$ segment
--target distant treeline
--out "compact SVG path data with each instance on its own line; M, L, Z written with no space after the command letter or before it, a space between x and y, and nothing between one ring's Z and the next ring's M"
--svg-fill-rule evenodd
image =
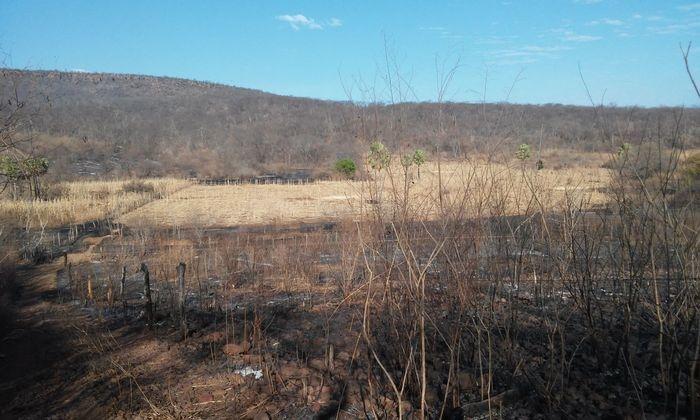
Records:
M601 108L558 105L471 104L459 103L407 103L396 105L366 105L281 96L254 90L173 78L128 75L9 70L0 70L0 98L19 97L25 102L23 130L34 139L22 147L48 157L51 162L50 176L63 179L90 176L110 177L175 175L193 177L230 177L283 171L287 168L313 168L316 176L331 171L333 162L340 157L361 158L370 141L378 139L395 152L419 148L451 158L490 152L510 157L519 143L529 143L535 148L562 148L586 151L613 151L624 142L632 143L672 137L672 131L679 128L690 146L700 146L700 109L611 107Z

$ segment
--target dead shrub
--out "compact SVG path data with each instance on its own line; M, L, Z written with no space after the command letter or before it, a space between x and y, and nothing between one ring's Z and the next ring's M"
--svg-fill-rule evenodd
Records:
M153 185L139 180L134 180L127 183L122 187L122 191L126 193L139 193L152 194L156 191Z

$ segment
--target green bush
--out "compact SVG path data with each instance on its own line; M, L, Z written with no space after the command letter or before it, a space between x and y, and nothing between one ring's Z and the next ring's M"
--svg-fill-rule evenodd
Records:
M524 143L519 146L517 151L516 154L516 158L522 161L529 159L531 155L530 148L531 147L527 144Z
M356 171L356 166L355 162L351 159L347 158L343 158L336 161L335 166L334 164L335 171L347 178L354 178Z
M413 157L413 163L419 166L423 165L426 161L427 160L426 153L424 150L420 149L416 149L414 152Z
M32 177L37 177L46 174L49 168L49 161L45 158L39 157L19 158L8 156L0 156L0 175L1 175L12 181L23 179L28 179Z
M371 168L377 171L380 171L385 168L388 167L391 161L391 155L389 151L384 144L379 141L376 141L370 145L370 151L368 157L368 163Z
M418 170L418 178L420 178L420 168L427 160L427 156L425 151L421 149L416 149L413 154L412 159L413 157L413 163L417 166Z

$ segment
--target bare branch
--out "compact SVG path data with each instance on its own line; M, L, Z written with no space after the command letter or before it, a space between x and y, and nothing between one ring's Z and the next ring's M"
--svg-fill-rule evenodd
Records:
M683 57L686 70L688 75L697 95L700 99L700 90L697 85L690 69L689 62L689 55L692 43L693 42L688 42L687 48L684 51L682 44L679 44Z

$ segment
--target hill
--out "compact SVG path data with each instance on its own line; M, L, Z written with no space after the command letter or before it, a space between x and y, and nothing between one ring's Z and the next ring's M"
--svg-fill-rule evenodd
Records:
M510 156L516 144L525 142L549 148L561 148L590 151L611 151L622 141L635 142L671 135L681 114L679 129L691 144L697 146L700 123L700 110L669 108L599 108L558 105L473 104L457 103L406 103L394 105L373 104L365 105L275 95L255 90L176 78L133 75L2 69L0 76L1 100L16 95L27 103L23 112L33 139L28 145L52 160L51 176L59 178L178 175L183 176L229 176L307 168L319 172L330 171L331 163L339 157L359 157L372 139L381 139L393 150L421 147L431 151L439 150L448 157L495 151Z

